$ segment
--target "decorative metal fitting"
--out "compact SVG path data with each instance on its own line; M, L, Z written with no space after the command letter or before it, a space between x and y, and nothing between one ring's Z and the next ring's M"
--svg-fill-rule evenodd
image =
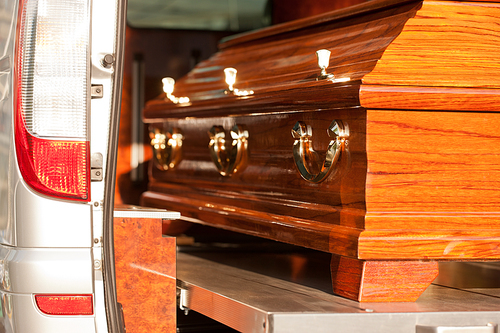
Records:
M231 92L235 91L234 90L234 85L236 81L236 77L237 71L235 68L226 68L224 69L225 77L225 81L228 86L228 90Z
M246 168L248 159L248 139L249 135L245 125L234 125L230 131L230 135L232 139L229 147L226 147L225 132L223 126L213 126L208 133L210 138L209 149L212 160L222 176L229 176L236 173L241 172Z
M224 69L225 77L225 81L227 85L228 83L228 88L225 92L226 94L231 93L237 96L246 96L253 95L255 91L249 90L243 90L235 89L234 86L236 79L237 70L234 68L226 68Z
M167 97L170 97L174 91L175 81L173 78L169 77L166 77L162 79L163 86L163 90L167 95Z
M334 75L332 74L328 74L326 71L329 65L329 60L331 52L331 51L325 49L321 49L321 50L316 51L316 54L319 68L321 69L321 73L320 74L317 78L317 80L329 79L333 79Z
M345 77L337 78L332 74L328 74L326 70L329 66L330 54L331 54L330 50L322 49L317 51L316 52L317 59L318 63L318 67L322 70L321 71L320 75L315 79L318 80L328 80L334 83L342 82L346 82L350 81L350 77Z
M163 133L159 128L155 128L150 131L151 145L153 148L153 158L156 166L161 170L167 170L175 168L182 160L182 144L184 138L179 128L173 128L173 130Z
M325 180L335 168L339 159L341 152L347 149L347 140L349 136L349 130L347 124L339 120L334 120L330 125L327 131L328 136L332 138L327 149L325 160L321 163L318 153L313 150L312 137L312 131L311 127L300 121L295 124L291 132L294 139L296 139L293 146L293 154L295 163L302 178L309 182L315 183L319 183Z
M170 100L175 104L186 104L190 102L190 99L187 97L177 97L173 95L173 93L175 85L175 80L170 77L166 77L162 79L163 87L164 92L166 93L166 97Z

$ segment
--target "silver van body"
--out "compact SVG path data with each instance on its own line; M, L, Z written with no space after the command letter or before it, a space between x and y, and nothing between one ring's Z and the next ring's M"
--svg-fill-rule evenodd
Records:
M0 332L119 332L123 329L116 297L112 235L113 203L118 122L121 87L122 53L124 38L125 0L6 0L0 2L0 292L1 299L0 318ZM63 125L68 121L54 118L65 117L64 110L83 105L83 113L82 136L89 147L83 160L89 162L84 166L88 190L87 199L73 200L41 193L24 178L16 140L16 109L19 105L16 89L34 84L30 73L16 74L29 68L28 60L18 61L22 30L36 36L36 41L29 41L23 46L24 58L36 57L50 47L48 60L40 64L33 60L33 75L52 83L43 89L51 92L38 98L22 90L23 105L48 103L49 122L57 120ZM77 46L82 48L83 70L78 74L80 82L84 82L82 93L58 109L59 102L63 103L68 94L63 91L70 85L64 81L66 73L73 76L72 59L74 39L71 28L84 36ZM62 300L69 307L59 313L41 310L38 297L53 300ZM84 295L91 303L92 313L71 312L78 295ZM50 144L54 138L50 131L28 129L27 134ZM46 15L52 22L51 13L57 13L58 28L45 28L40 22ZM81 22L76 28L68 24L77 15ZM69 143L76 140L70 132L62 139ZM58 89L63 92L52 101L48 97ZM51 105L59 111L50 116ZM47 68L53 68L54 75L47 74ZM33 14L23 14L26 7ZM20 27L22 16L26 27ZM38 111L23 111L26 118L29 113ZM58 171L58 165L52 165L51 169ZM27 54L29 45L33 53Z

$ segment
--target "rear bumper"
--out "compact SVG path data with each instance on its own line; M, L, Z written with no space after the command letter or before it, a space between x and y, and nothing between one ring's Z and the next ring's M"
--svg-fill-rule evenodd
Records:
M34 298L35 294L94 294L93 279L93 264L91 248L28 248L17 248L0 245L0 293L1 297L0 320L0 333L3 325L4 332L26 333L41 332L87 332L96 332L95 315L77 316L55 316L43 314L36 305Z

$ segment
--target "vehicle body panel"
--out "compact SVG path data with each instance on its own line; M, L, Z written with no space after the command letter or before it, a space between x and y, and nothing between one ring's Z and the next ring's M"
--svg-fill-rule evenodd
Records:
M14 186L17 180L17 172L14 172L15 166L12 126L13 107L12 84L12 65L14 53L15 38L17 18L17 10L18 6L16 1L5 1L0 4L0 47L0 241L2 244L15 245L14 204L13 200Z
M23 181L19 181L16 187L15 199L16 205L16 216L17 246L22 247L84 247L88 248L91 246L92 232L90 223L92 216L91 206L86 204L67 202L45 198L38 195L28 188Z
M35 289L37 293L44 294L91 294L93 291L92 276L92 272L89 268L92 264L92 257L90 251L86 249L67 248L62 251L59 249L24 249L0 246L0 275L3 291L18 294L31 294ZM64 267L64 274L61 274L61 266Z
M16 156L14 125L16 77L16 40L18 32L18 13L21 1L17 0L0 1L0 282L1 305L0 312L0 332L121 332L123 328L120 319L114 283L114 270L112 222L117 132L121 89L121 51L123 47L124 31L123 26L126 2L121 0L84 0L83 5L89 13L87 24L88 33L87 74L88 85L83 97L87 106L87 139L90 143L89 161L92 154L102 154L102 181L91 181L90 186L91 201L74 201L50 197L34 191L21 175ZM40 294L55 295L72 295L91 294L93 298L93 315L48 315L41 312L36 305L35 296ZM91 98L91 85L102 85L102 98ZM116 60L111 64L104 64L102 60L105 55L111 55ZM45 0L30 0L35 6L46 5ZM58 54L55 60L64 63L66 54ZM69 1L60 2L67 9L72 7Z

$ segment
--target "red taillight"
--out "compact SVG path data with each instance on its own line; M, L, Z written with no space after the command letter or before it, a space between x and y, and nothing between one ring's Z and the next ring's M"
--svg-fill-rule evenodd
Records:
M89 92L88 85L89 51L89 0L23 0L19 7L18 34L16 49L15 82L15 97L16 102L15 133L16 153L21 174L28 185L40 193L56 197L81 201L90 201L90 181L89 148L87 122Z
M16 146L20 170L26 182L34 189L43 194L59 197L88 201L89 197L88 190L88 153L89 147L88 142L46 140L34 137L22 129L22 120L17 120L16 129Z
M93 300L92 295L35 295L35 299L37 306L42 313L50 315L93 315Z

